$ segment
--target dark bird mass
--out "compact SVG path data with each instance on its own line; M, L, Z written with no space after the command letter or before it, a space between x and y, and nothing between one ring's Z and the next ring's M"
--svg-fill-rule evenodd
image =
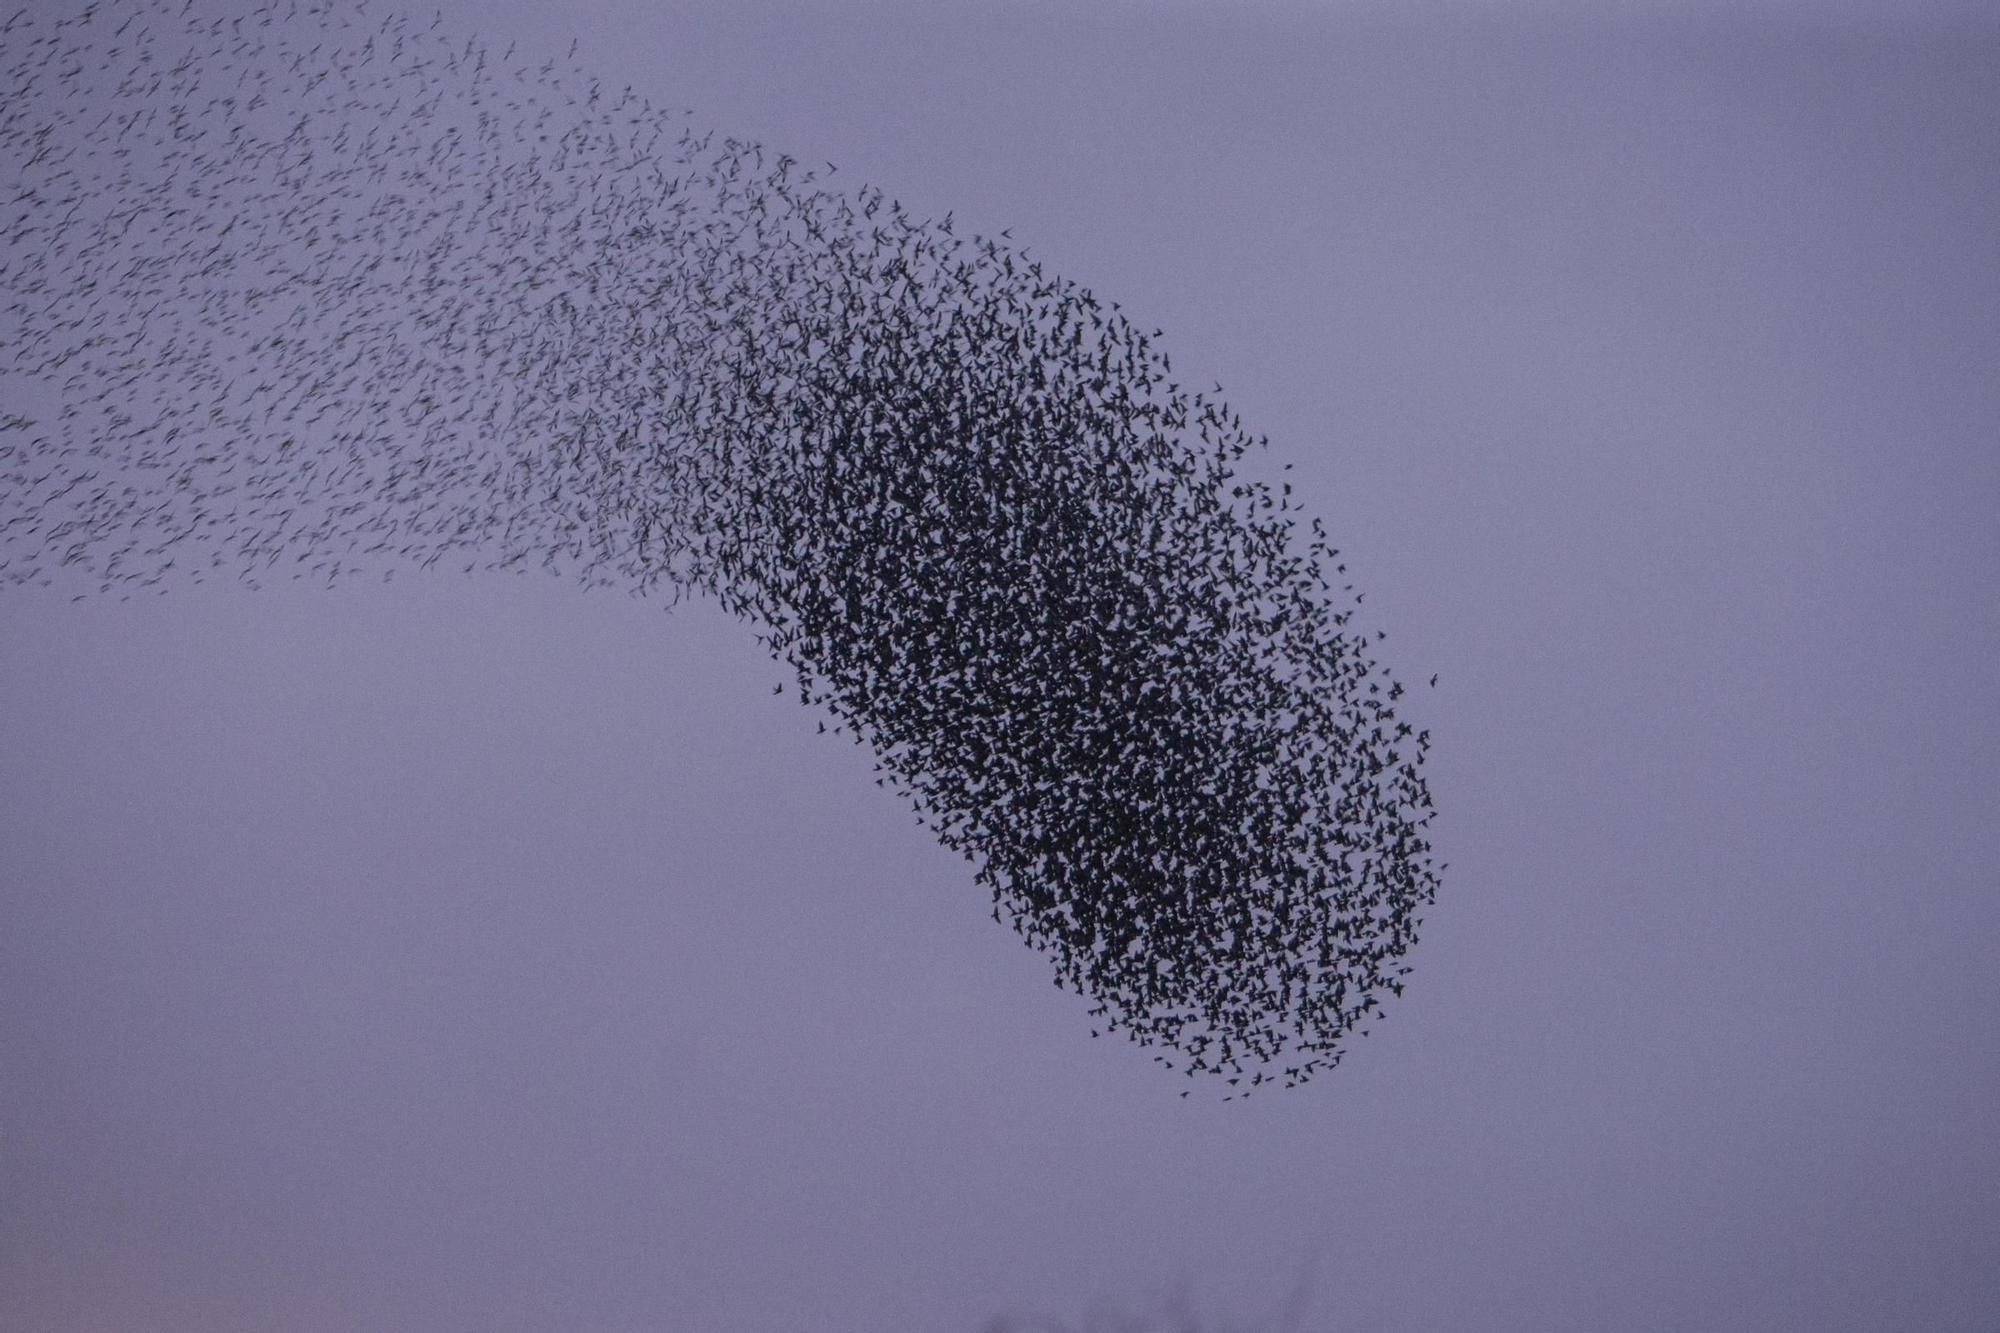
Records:
M344 3L273 4L214 18L190 4L130 0L68 11L20 10L0 28L0 581L114 594L214 578L331 580L413 566L552 571L592 585L718 598L796 673L801 696L862 742L943 843L966 856L995 907L1099 1018L1187 1073L1221 1075L1234 1095L1327 1068L1404 980L1422 909L1436 894L1423 735L1395 714L1400 695L1334 597L1337 551L1282 490L1237 472L1258 440L1218 398L1175 381L1158 335L1000 239L967 235L760 145L717 136L555 62L528 65L430 25Z

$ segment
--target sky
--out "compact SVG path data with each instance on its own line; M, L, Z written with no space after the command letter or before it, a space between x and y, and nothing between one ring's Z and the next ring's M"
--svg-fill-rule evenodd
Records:
M965 1330L1187 1301L1219 1329L1276 1319L1295 1292L1300 1330L1988 1329L2000 1304L2000 949L2000 599L2000 246L2000 28L1945 9L1483 6L722 5L579 0L569 5L445 4L446 25L576 62L727 133L754 138L1018 245L1159 329L1179 371L1216 381L1347 555L1387 663L1418 689L1445 876L1405 993L1338 1067L1297 1090L1222 1104L1093 1025L848 743L821 734L741 622L547 578L433 573L331 587L202 585L124 600L9 586L0 605L0 1325L47 1330Z

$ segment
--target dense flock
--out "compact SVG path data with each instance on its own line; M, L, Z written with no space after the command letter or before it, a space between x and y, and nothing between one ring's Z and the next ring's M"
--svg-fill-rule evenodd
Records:
M1328 1068L1405 977L1421 914L1439 887L1422 766L1430 739L1396 713L1403 690L1372 657L1338 553L1283 486L1241 475L1254 438L1218 398L1178 382L1157 334L1011 245L910 215L878 190L836 188L831 169L717 134L574 70L351 3L280 3L218 16L182 0L127 0L7 18L0 42L0 582L114 595L216 579L389 577L397 568L545 569L589 584L720 600L796 672L801 697L874 752L885 784L901 792L1098 1021L1233 1095Z

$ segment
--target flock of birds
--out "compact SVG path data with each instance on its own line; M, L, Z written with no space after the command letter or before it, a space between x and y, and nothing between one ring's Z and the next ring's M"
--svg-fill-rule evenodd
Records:
M213 18L189 0L116 0L51 18L23 9L0 31L0 582L128 592L214 577L331 579L404 567L544 568L593 584L720 599L796 672L801 697L873 749L881 773L946 845L967 855L1002 918L1053 961L1056 982L1172 1068L1224 1078L1231 1096L1328 1068L1409 971L1406 956L1437 885L1422 764L1430 738L1395 715L1401 694L1337 604L1338 554L1289 493L1236 472L1256 440L1216 397L1182 388L1152 333L1000 239L970 237L754 144L715 136L555 62L535 66L351 0L285 0Z

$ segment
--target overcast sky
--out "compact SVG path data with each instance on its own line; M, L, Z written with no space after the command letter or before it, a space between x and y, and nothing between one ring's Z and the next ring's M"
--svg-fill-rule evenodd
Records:
M752 137L1016 244L1161 329L1180 373L1216 380L1347 554L1386 662L1418 690L1447 873L1406 994L1339 1068L1296 1091L1224 1105L1092 1024L848 744L820 734L741 623L536 577L412 575L327 589L212 586L72 602L67 589L0 591L0 1326L41 1330L702 1330L706 1333L976 1330L993 1317L1143 1307L1182 1282L1217 1321L1263 1318L1303 1279L1307 1330L1989 1329L2000 1304L2000 697L2000 241L2000 30L1898 7L1689 20L1664 3L1578 18L1556 6L1125 5L794 5L579 0L443 6L458 30L576 60L726 133Z

